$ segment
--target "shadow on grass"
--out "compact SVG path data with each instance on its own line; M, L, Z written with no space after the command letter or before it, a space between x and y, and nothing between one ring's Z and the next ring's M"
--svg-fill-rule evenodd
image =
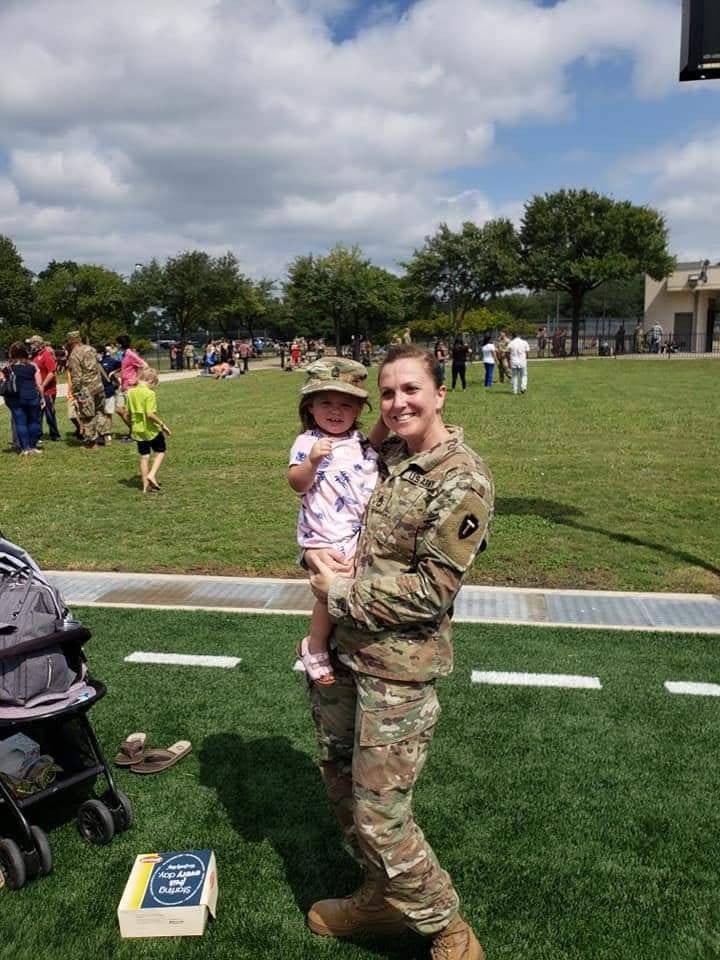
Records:
M234 733L220 733L205 738L199 755L201 783L213 789L228 813L234 829L247 843L258 844L268 840L283 861L288 884L299 909L304 914L317 899L345 895L358 886L360 879L358 867L343 847L341 832L332 814L317 767L307 754L296 749L288 738L280 736L247 740ZM377 956L393 958L416 956L417 940L409 933L391 942L368 936L357 939L376 951Z
M268 839L283 860L288 881L299 908L304 911L314 900L333 895L335 883L344 882L349 891L357 880L357 867L342 847L342 838L327 801L318 770L308 755L296 749L288 739L281 736L247 740L234 733L222 733L206 737L200 752L201 782L213 789L230 816L233 826L240 836L254 844Z
M142 490L142 482L139 475L134 475L130 477L119 479L117 483L128 488L138 490Z
M646 548L688 564L705 570L720 577L720 568L712 563L686 551L624 533L616 532L581 522L576 518L584 516L584 512L573 506L539 498L501 497L496 500L496 513L520 516L539 516L558 524L579 530L602 535L616 542Z

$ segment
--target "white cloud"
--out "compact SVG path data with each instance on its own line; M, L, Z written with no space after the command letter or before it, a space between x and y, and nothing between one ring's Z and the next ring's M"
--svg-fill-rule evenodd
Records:
M720 181L720 130L714 129L683 144L669 143L654 151L644 152L628 159L623 165L625 175L645 182L648 195L653 204L665 214L671 231L674 252L682 259L703 259L720 260L720 242L717 226L720 215L720 193L717 188Z
M360 242L368 253L388 265L407 255L440 220L485 219L502 211L483 190L458 194L447 175L454 167L481 167L491 161L499 125L550 122L572 115L574 102L567 71L575 61L630 56L636 96L667 94L676 68L677 5L672 0L566 0L548 8L527 0L418 0L400 20L384 2L365 12L365 26L354 38L334 44L326 18L362 7L358 0L116 0L89 7L81 0L7 0L0 8L0 153L8 156L7 170L0 169L0 230L11 233L33 267L40 269L49 258L104 259L124 271L136 260L168 256L187 246L237 250L246 269L277 273L295 253L326 248L336 241Z
M102 201L116 202L125 199L129 192L128 186L118 181L111 158L105 160L89 150L69 149L65 150L13 150L10 154L9 172L21 195L32 196L35 200L56 206L61 206L75 202ZM122 165L125 158L116 158L116 165Z

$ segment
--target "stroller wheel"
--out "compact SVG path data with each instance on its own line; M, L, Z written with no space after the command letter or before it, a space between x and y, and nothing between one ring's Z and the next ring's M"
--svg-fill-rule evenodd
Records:
M109 808L114 822L115 830L118 833L123 832L130 828L134 822L134 814L132 806L128 797L121 791L116 789L113 793L109 790L104 793L101 798L102 802Z
M115 833L115 827L113 817L107 806L101 801L97 799L90 799L83 803L78 811L77 821L80 834L86 841L99 845L106 845L111 841Z
M0 843L0 871L4 878L5 883L9 889L19 889L25 884L27 875L24 859L20 848L16 842L10 839L2 839Z
M53 869L53 863L51 851L47 836L41 828L33 824L30 829L34 840L37 853L38 871L38 876L45 876L51 873Z

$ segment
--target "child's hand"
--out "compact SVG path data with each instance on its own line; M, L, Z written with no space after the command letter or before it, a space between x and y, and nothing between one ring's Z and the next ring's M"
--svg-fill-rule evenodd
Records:
M323 459L331 454L332 450L332 441L326 437L315 442L312 447L309 454L309 459L312 464L315 465L319 464Z
M169 437L173 435L170 429L167 425L163 423L162 428L162 433Z

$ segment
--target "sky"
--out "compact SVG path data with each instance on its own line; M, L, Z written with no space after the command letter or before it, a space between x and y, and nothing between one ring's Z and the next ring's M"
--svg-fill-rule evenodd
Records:
M128 276L137 265L192 249L235 253L245 274L282 279L294 256L326 253L335 243L358 244L373 262L396 271L438 226L505 216L520 224L525 203L534 195L565 188L587 188L661 210L669 227L671 251L681 259L720 260L720 80L679 84L680 0L184 0L0 0L0 233L11 237L29 268L38 272L52 259L104 264Z

